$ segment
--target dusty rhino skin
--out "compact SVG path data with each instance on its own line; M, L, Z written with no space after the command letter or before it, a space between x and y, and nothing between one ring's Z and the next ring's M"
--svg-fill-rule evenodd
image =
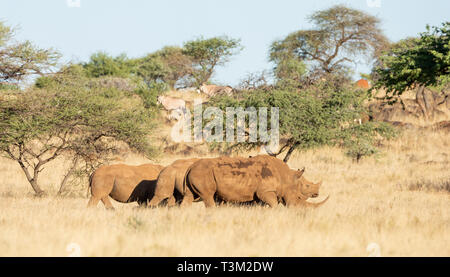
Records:
M108 196L119 202L128 203L137 201L139 205L146 204L148 199L153 196L157 177L160 172L163 168L162 166L153 164L146 164L138 166L133 166L121 164L109 165L100 167L92 174L90 179L91 197L88 204L88 207L96 206L101 199L107 209L113 209L113 207Z
M190 159L181 159L174 162L168 166L163 169L160 173L157 179L155 191L154 195L149 204L150 207L154 207L158 206L161 202L167 199L168 206L173 206L176 202L180 202L181 199L184 199L182 205L186 203L191 203L194 199L193 195L190 190L183 191L183 182L185 175L187 169L194 163L200 159L195 158Z
M252 158L235 158L225 157L206 159L201 159L190 166L186 172L183 184L184 192L188 189L192 191L193 195L198 195L204 202L206 207L210 207L215 206L215 196L224 201L234 203L241 203L253 201L256 199L268 204L271 208L277 206L280 201L289 206L317 206L322 204L329 199L327 198L320 203L315 204L306 202L306 198L317 197L320 185L308 182L302 177L304 170L291 170L285 163L278 159L267 155L260 155Z
M322 185L322 181L316 183L309 181L303 174L298 181L297 186L297 195L300 199L305 200L309 198L313 198L318 197L319 193L320 186ZM288 178L284 178L284 173L288 175L295 171L290 169L283 161L274 157L267 155L258 155L254 157L249 157L249 158L266 161L272 164L275 168L278 168L281 173L279 180L283 182L288 182ZM306 202L303 204L310 206L320 206L328 200L328 196L327 198L319 203L310 203ZM302 171L306 170L303 167Z

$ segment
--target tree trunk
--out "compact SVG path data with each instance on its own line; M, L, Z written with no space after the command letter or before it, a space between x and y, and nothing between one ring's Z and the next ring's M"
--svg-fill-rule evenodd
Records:
M436 106L434 97L433 92L429 93L427 93L425 86L421 85L418 89L416 93L416 101L422 111L423 114L426 121L431 120L433 119L434 115L434 111Z
M42 196L46 194L40 187L37 182L38 174L39 174L39 170L34 169L34 174L32 177L31 175L27 168L22 160L18 159L16 161L18 162L21 168L25 174L27 179L35 192L36 196Z
M283 160L283 162L287 163L296 147L298 144L299 143L295 143L291 146L290 147L286 155Z
M423 94L424 90L425 87L422 85L417 89L416 96L416 101L419 107L420 108L425 119L426 121L427 119L427 114L425 105L424 100Z
M72 167L66 174L60 184L60 185L57 195L61 195L65 188L65 186L68 180L72 174L73 170L72 171Z
M356 162L359 163L362 157L362 155L358 153L356 156Z
M275 157L276 157L282 153L288 146L289 148L289 145L293 142L289 142L289 140L287 143L280 148L279 149L277 152L273 152L269 149L268 151L267 146L268 145L264 145L262 146L268 155Z
M70 177L73 173L77 165L78 161L78 157L76 157L73 161L71 166L68 171L65 175L60 185L59 192L56 194L61 195L65 188L65 186Z
M29 181L32 187L35 192L36 196L44 196L46 194L45 191L43 191L40 187L37 182L37 178L36 177L38 176L36 176L30 181Z

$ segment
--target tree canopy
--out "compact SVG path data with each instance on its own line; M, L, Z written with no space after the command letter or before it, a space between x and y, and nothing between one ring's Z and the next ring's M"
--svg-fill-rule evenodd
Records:
M230 57L236 54L242 49L239 40L225 37L215 37L207 39L201 38L185 42L182 47L174 46L167 46L162 48L143 57L135 58L129 58L124 54L114 57L102 52L98 52L93 54L88 62L82 64L87 76L95 78L106 76L113 76L125 78L130 77L136 77L140 78L150 87L154 87L156 83L161 84L166 84L168 88L198 86L209 81L218 65L223 66L229 61Z
M206 83L214 73L214 69L218 66L222 66L234 55L238 53L242 50L242 47L239 40L224 36L222 37L215 37L207 39L201 38L186 42L183 46L183 53L191 58L194 70L191 76L194 78L196 86L200 86L202 83Z
M374 153L376 141L380 138L392 138L395 134L393 128L385 122L367 122L360 124L353 119L361 118L361 114L367 112L363 104L364 100L368 97L366 93L346 87L337 88L329 85L324 82L314 89L304 90L300 93L292 89L286 89L258 90L243 94L238 98L225 96L215 97L208 105L218 107L225 111L227 107L241 107L245 109L252 107L279 107L279 126L280 140L283 142L278 151L270 154L276 156L285 153L284 161L287 162L294 150L303 150L328 145L335 145L348 149L347 153L359 161L360 158ZM263 141L251 142L247 141L228 144L226 148L239 150L248 150L265 145Z
M183 87L190 86L192 82L191 78L193 71L191 58L183 53L183 49L176 46L167 46L159 50L144 57L135 60L137 75L143 78L147 83L154 82L163 82L172 88L179 86Z
M133 72L133 67L126 55L122 54L116 57L112 57L112 56L104 52L100 51L91 55L90 59L87 63L83 63L83 66L86 72L87 76L96 78L97 77L107 76L128 77Z
M30 41L18 42L14 41L15 31L12 27L7 26L4 22L0 21L0 83L18 83L27 79L27 77L34 75L41 75L41 76L54 70L61 55L55 49L44 49L33 45Z
M312 29L301 30L293 32L283 39L273 43L270 50L270 60L274 62L277 67L283 65L283 60L295 58L294 59L308 63L310 67L311 72L323 74L347 74L349 64L355 62L357 58L362 56L371 57L376 53L377 49L383 46L387 40L384 36L380 26L380 19L358 10L352 9L342 5L337 5L325 10L318 11L312 14L308 19L313 25Z
M416 86L433 86L448 82L448 77L450 73L450 22L445 22L439 27L431 27L427 26L426 32L421 33L419 38L408 38L391 45L380 57L380 61L374 71L377 80L374 88L386 88L386 99L392 99L401 95L403 92Z

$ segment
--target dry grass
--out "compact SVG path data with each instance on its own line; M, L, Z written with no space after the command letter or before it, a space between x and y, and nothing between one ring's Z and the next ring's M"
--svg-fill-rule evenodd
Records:
M306 166L306 177L314 181L323 179L322 197L330 193L330 200L322 207L315 209L289 209L283 206L273 209L262 207L234 207L224 206L206 210L201 202L187 209L176 208L138 209L135 204L124 205L115 202L116 212L105 211L101 203L97 209L86 210L87 199L82 197L61 198L49 197L35 199L18 166L4 159L0 159L0 256L65 256L69 254L67 247L71 242L79 244L82 256L367 256L366 246L373 241L380 246L382 256L450 256L450 217L448 183L450 179L450 134L441 132L431 133L420 133L410 130L400 138L383 146L378 156L364 159L358 164L354 163L337 148L327 148L295 154L291 159L290 166L294 168ZM61 172L64 167L63 160L57 160L44 171L41 181L43 188L53 193L61 176L54 172ZM125 161L131 164L143 163L145 159L130 155ZM173 156L160 158L159 163L167 164L177 158Z

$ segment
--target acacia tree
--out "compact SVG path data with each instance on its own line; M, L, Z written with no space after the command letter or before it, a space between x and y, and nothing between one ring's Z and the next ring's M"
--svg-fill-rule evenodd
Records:
M30 41L18 42L14 41L15 30L0 21L0 83L17 83L25 80L27 76L36 75L43 75L53 70L57 64L60 54L56 51L52 49L44 49L34 46Z
M284 65L286 59L294 59L308 63L311 67L309 72L318 72L322 75L333 74L346 74L349 63L355 62L358 57L363 56L369 57L377 53L377 50L385 45L387 40L380 28L380 20L375 17L358 10L352 9L341 5L337 5L328 9L313 13L308 19L314 25L312 29L306 30L301 30L291 33L285 38L272 44L270 51L270 60L276 63L276 68Z
M194 85L199 86L203 83L208 82L217 66L222 66L230 60L230 57L240 52L243 48L240 44L240 40L235 39L224 36L222 37L215 37L208 39L201 38L186 42L183 46L183 54L189 57L192 61L193 72L191 73L194 80Z
M179 47L173 46L167 46L151 55L151 56L160 60L164 66L166 73L162 81L166 82L172 89L176 86L186 87L191 85L192 81L193 67L191 58L183 53L183 49Z
M129 77L133 70L133 66L131 62L124 53L116 57L111 56L105 52L100 51L91 55L90 60L87 62L82 64L85 70L88 77L93 77L95 78L105 76L125 77Z
M135 68L137 75L143 78L146 83L156 82L160 81L166 83L171 88L178 86L185 87L189 86L192 81L191 78L193 70L191 58L183 53L183 49L175 46L167 46L145 57L134 60Z
M295 58L291 55L287 56L281 56L283 57L278 56L276 62L276 66L273 71L274 71L274 75L276 79L276 86L281 88L286 87L292 88L293 87L298 87L305 84L308 84L307 68L305 63Z
M208 81L213 74L216 66L222 66L229 61L230 57L238 53L242 48L239 40L229 38L224 36L207 39L199 38L199 39L186 42L183 47L171 46L167 46L159 50L144 57L129 59L123 54L116 57L111 56L103 52L94 53L88 62L81 64L85 71L86 76L96 78L104 76L112 76L126 78L132 78L136 76L143 80L146 85L152 90L156 86L166 85L171 88L179 87L198 86Z
M426 119L430 115L429 110L433 108L426 102L425 91L425 86L441 86L442 92L448 87L450 72L450 22L445 22L439 27L431 27L427 26L427 31L420 34L420 38L410 38L403 40L391 45L380 57L374 72L376 78L376 82L373 89L383 88L387 91L385 98L390 101L394 101L400 97L403 92L409 89L418 88L416 94L416 99ZM425 103L421 103L421 99L425 99Z
M375 87L385 87L389 97L399 96L405 91L418 85L426 86L435 85L450 75L450 22L444 22L441 27L431 27L427 26L427 31L420 34L420 38L410 38L394 44L380 57L380 66L374 70L379 74Z
M45 193L39 182L39 174L49 162L64 154L75 162L80 158L86 158L107 153L112 150L107 142L102 141L103 138L111 138L115 140L124 142L137 151L141 152L150 157L155 153L149 142L147 135L154 124L149 110L144 108L140 99L130 97L128 93L115 89L93 88L88 86L88 79L80 78L69 82L67 77L58 76L57 80L48 83L44 89L38 89L34 88L27 91L13 94L5 100L0 102L0 151L7 157L18 163L36 194L41 195Z

